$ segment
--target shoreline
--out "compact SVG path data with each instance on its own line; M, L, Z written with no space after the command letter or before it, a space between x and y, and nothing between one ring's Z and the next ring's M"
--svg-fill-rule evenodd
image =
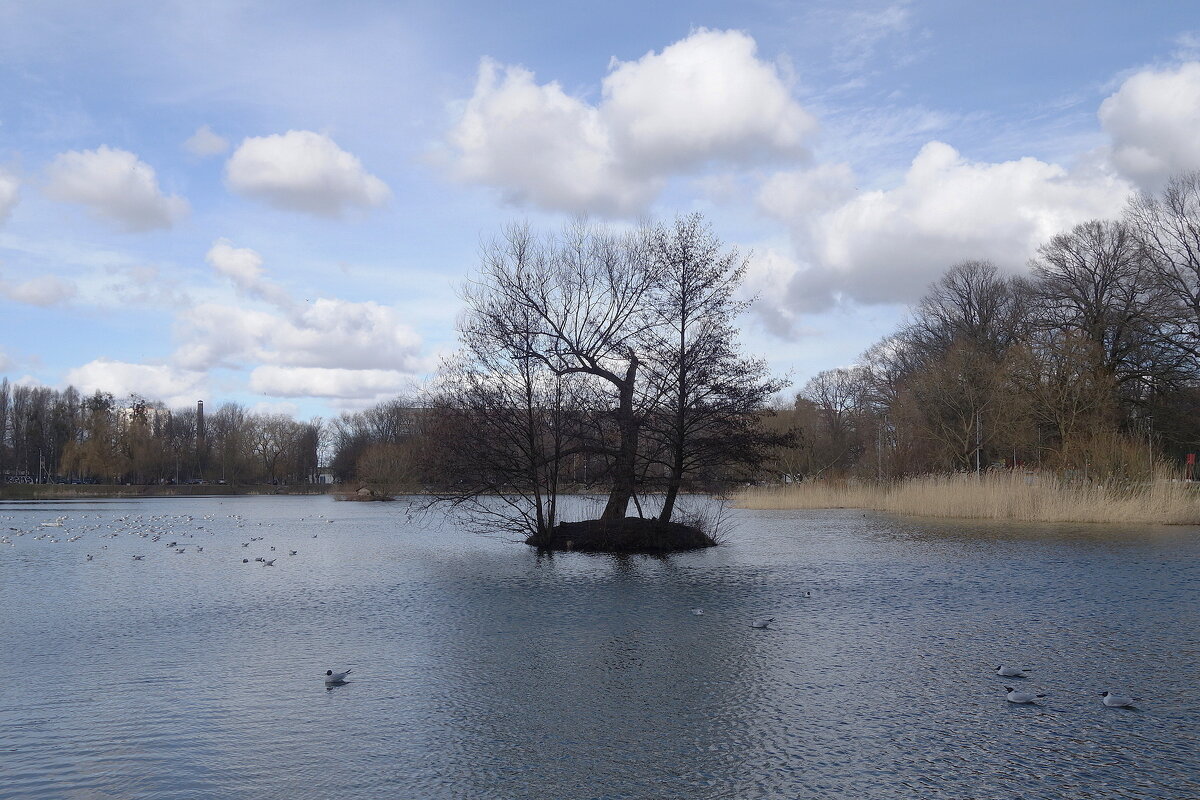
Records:
M235 485L208 484L190 485L45 484L1 484L0 489L0 501L19 500L55 500L124 498L291 495L303 496L320 495L331 495L336 487L332 485L307 486Z
M859 509L893 513L907 517L1045 523L1200 525L1200 486L1162 479L1142 483L1126 482L1095 483L1067 481L1049 473L985 473L981 478L966 474L922 476L882 483L848 480L820 480L782 486L758 487L743 490L732 497L734 507L761 510Z

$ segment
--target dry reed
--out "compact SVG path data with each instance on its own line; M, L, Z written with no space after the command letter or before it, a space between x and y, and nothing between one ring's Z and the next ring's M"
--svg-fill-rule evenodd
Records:
M804 509L863 508L914 516L1007 520L1035 522L1200 524L1200 490L1187 483L1163 479L1141 483L1100 483L1064 480L1051 474L998 472L976 475L923 476L887 483L824 480L774 487L756 487L745 490L734 497L735 506L752 509Z

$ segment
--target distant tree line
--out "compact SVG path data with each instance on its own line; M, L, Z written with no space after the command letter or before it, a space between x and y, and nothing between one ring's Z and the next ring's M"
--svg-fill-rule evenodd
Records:
M1121 219L1088 221L1051 238L1039 248L1027 275L1009 277L984 260L954 264L913 309L909 323L869 349L855 366L824 371L812 378L771 424L799 431L793 446L777 450L774 471L791 477L848 476L888 478L932 472L1023 465L1073 472L1091 478L1146 477L1159 461L1181 464L1186 454L1200 450L1200 172L1174 177L1162 192L1134 197Z
M118 402L111 393L82 394L72 387L59 391L47 387L15 385L4 379L0 381L0 481L25 482L87 481L91 482L149 484L223 480L228 483L301 483L316 480L324 433L322 421L298 422L285 415L253 413L234 403L227 403L200 419L196 408L168 410L164 404L134 396Z

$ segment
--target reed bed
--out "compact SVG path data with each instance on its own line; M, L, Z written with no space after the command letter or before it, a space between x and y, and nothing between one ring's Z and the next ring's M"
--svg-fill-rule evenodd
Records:
M885 483L873 483L849 480L818 480L783 486L748 488L734 497L735 506L751 509L805 509L862 508L916 516L1060 523L1106 523L1200 525L1200 490L1182 481L1163 479L1141 483L1069 481L1047 473L994 472L982 476L968 475L923 476Z

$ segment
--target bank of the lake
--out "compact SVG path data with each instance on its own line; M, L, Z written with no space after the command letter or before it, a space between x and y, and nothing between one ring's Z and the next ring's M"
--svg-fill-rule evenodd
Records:
M1200 485L1174 480L1096 482L1044 473L1002 471L982 474L929 475L884 482L853 480L810 480L792 484L746 488L734 496L734 504L740 508L766 510L833 509L842 508L865 509L921 517L1051 523L1098 523L1136 525L1200 525Z
M302 484L279 486L267 484L239 485L207 483L203 484L140 485L134 484L0 484L0 500L62 500L96 498L135 498L259 495L318 495L331 493L335 487L328 485L306 485Z

